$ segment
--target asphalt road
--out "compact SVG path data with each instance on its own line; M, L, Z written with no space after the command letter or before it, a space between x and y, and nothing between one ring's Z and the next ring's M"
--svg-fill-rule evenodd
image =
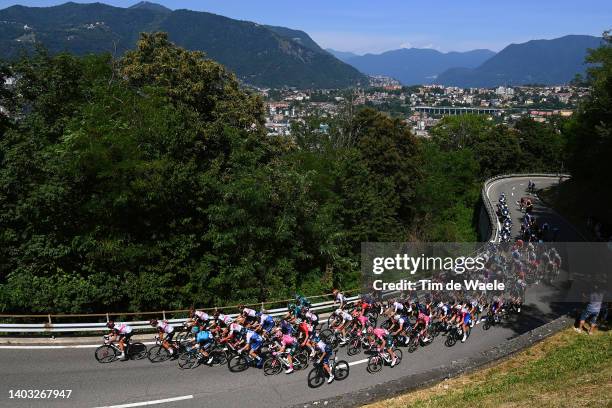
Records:
M367 374L363 354L348 358L342 350L339 356L351 362L350 375L345 381L326 384L314 391L307 386L307 371L268 377L258 370L250 369L243 373L230 373L226 367L201 367L188 371L179 370L175 361L153 365L148 360L99 364L95 361L92 348L58 349L0 349L0 407L62 407L139 406L146 402L160 402L158 407L281 407L352 392L380 383L450 364L454 361L483 352L507 340L553 319L564 312L558 305L549 303L550 295L560 290L554 287L539 285L528 290L522 316L518 320L494 327L485 333L480 326L475 326L469 339L465 344L458 343L452 348L446 348L440 338L426 348L421 348L411 355L405 351L403 363L395 368L384 367L378 374ZM512 178L498 181L489 187L488 195L494 204L503 190L511 203L526 194L527 178ZM22 389L72 389L71 398L61 400L9 399L9 391ZM536 201L534 213L560 229L559 240L581 241L579 234L556 213ZM538 188L553 184L558 180L547 178L533 178ZM517 226L520 214L514 205L510 205Z

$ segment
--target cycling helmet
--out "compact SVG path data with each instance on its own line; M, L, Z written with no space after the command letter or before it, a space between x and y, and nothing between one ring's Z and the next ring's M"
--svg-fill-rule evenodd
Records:
M196 325L191 328L191 333L196 334L200 331L200 330L199 326Z
M342 313L342 309L338 308L335 312L335 314L340 315Z
M156 319L151 319L149 323L150 325L154 327L157 326L158 322L158 320Z
M438 308L442 308L444 306L443 302L439 302L437 306Z
M115 325L114 321L109 321L110 322L107 322L106 326L108 327L106 328L113 329Z
M367 329L367 333L370 334L374 333L373 332L373 327L371 326L370 325Z
M398 314L397 314L393 316L393 317L394 320L398 320L402 317Z

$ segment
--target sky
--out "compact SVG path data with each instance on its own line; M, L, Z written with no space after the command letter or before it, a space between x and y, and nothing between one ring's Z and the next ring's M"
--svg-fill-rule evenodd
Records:
M570 34L600 35L604 31L612 28L612 0L442 0L425 1L401 0L315 0L287 1L257 0L161 0L155 2L172 9L186 9L211 12L233 18L267 24L284 26L305 31L322 47L361 54L376 53L399 48L433 48L444 52L486 48L497 51L512 43L519 43L534 39L548 39ZM66 1L42 0L24 0L20 1L0 0L0 9L16 4L41 7L61 4ZM139 1L106 0L101 2L121 7L126 7ZM93 2L80 0L76 2Z

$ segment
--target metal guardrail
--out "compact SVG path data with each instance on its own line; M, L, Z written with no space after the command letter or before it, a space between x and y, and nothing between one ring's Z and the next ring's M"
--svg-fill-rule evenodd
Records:
M49 333L72 332L96 332L107 331L106 322L101 322L97 323L58 323L52 324L48 323L30 324L12 323L0 324L0 332L15 333ZM310 310L319 311L329 310L335 307L333 300L312 304ZM148 320L143 321L135 321L125 322L132 326L134 330L152 330ZM287 307L271 309L266 312L274 317L283 316L287 311ZM176 319L167 319L171 326L177 327L182 325L186 318L180 318ZM350 303L355 301L359 298L359 294L351 297L347 297L346 301ZM238 314L229 314L230 317L236 317Z
M496 243L499 242L499 237L500 227L496 212L490 199L488 196L488 189L493 183L501 179L514 178L523 178L527 177L536 178L540 177L553 178L558 178L561 180L571 178L571 175L559 173L528 173L526 174L509 174L499 175L486 180L481 191L481 198L484 204L489 217L489 221L491 226L491 235L488 241Z

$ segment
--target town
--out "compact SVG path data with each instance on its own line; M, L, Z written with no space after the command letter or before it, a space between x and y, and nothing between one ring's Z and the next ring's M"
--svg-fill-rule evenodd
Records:
M469 113L486 115L495 122L511 124L522 117L527 116L538 122L546 122L560 118L571 116L579 102L585 99L589 93L589 89L578 84L553 86L500 86L496 88L462 88L437 85L403 86L396 80L382 76L370 77L370 87L347 90L343 89L305 90L292 88L276 89L255 89L266 101L266 127L270 136L290 136L292 123L305 123L309 118L317 117L323 120L337 116L345 105L368 106L402 119L410 126L416 136L429 137L429 129L437 124L443 116ZM321 132L327 132L328 124L321 123Z

